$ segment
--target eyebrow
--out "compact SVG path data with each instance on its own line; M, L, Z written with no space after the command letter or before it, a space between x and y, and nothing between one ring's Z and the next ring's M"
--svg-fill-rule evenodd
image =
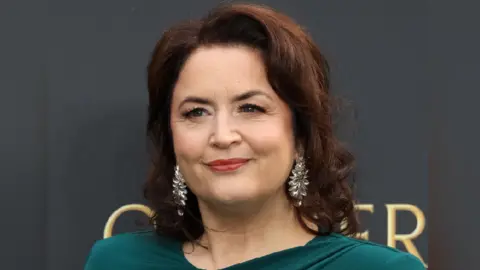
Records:
M258 90L250 90L246 92L234 97L233 100L234 101L236 102L245 100L258 95L263 96L269 99L273 99L271 97L262 91Z
M250 90L246 92L236 96L233 99L232 98L233 102L237 102L246 100L250 98L258 95L263 96L271 100L273 99L268 95L262 91L258 90ZM195 103L205 105L213 105L214 102L210 99L193 96L188 96L180 103L179 107L183 106L186 103Z

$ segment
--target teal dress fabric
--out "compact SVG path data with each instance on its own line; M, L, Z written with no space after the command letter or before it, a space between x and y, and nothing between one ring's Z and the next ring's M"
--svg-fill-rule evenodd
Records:
M307 270L421 270L425 269L421 261L411 254L367 241L355 239L338 234L332 234L328 236L318 236L304 246L297 247L274 253L225 268L225 270L253 270L257 269L270 270ZM199 270L187 261L182 251L182 244L172 239L159 236L151 231L121 234L110 238L98 241L91 250L84 269L89 270L194 270Z

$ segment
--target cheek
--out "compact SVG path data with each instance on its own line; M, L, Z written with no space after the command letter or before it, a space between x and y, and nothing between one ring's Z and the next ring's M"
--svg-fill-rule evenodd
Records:
M244 126L244 135L249 144L258 155L262 156L279 155L293 155L295 144L294 135L290 121L286 121L283 116L278 118L268 119L268 121L264 121Z
M254 172L256 180L265 190L276 190L284 185L285 182L290 174L293 163L295 150L294 143L294 139L292 130L278 124L275 125L273 124L265 124L257 129L255 133L251 133L248 140L250 146L258 159L257 160L258 164L257 171Z
M207 136L202 131L197 129L194 133L191 129L186 128L185 129L181 123L172 123L172 132L174 148L176 158L188 163L193 161L197 161L202 155L205 149L207 140Z
M278 187L278 185L283 183L289 176L293 163L295 151L295 146L293 132L291 128L283 122L275 121L269 122L265 121L260 127L260 125L253 131L248 133L246 140L258 159L258 175L265 180L263 183L271 187Z

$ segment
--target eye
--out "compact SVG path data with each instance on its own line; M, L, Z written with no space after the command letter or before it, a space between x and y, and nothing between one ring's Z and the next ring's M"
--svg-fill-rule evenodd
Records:
M202 108L195 108L190 110L189 110L183 113L182 116L186 118L194 118L203 116L207 114L208 113L206 109Z
M257 105L253 104L245 104L241 106L240 106L239 110L242 112L251 113L257 112L261 112L264 113L265 111L265 109Z

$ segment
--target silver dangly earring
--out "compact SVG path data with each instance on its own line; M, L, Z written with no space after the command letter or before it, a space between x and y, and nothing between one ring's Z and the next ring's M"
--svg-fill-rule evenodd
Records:
M184 210L186 206L187 194L187 189L184 178L183 177L179 169L179 165L175 166L173 182L173 197L174 201L178 208L176 213L180 216L184 216Z
M303 198L307 195L307 186L309 183L307 176L308 170L306 169L305 160L302 156L296 159L296 163L294 168L290 177L290 181L288 182L289 186L289 193L292 198L296 200L294 205L298 207L303 204L302 203Z

